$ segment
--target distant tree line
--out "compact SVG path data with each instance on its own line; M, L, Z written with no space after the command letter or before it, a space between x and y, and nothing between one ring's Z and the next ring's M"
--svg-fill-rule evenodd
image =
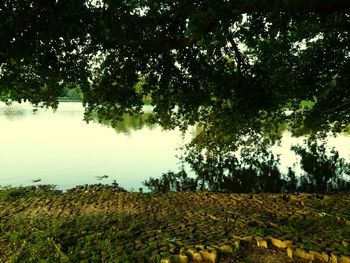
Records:
M81 90L79 87L72 85L65 85L60 95L60 100L67 101L82 101L83 99L83 95Z

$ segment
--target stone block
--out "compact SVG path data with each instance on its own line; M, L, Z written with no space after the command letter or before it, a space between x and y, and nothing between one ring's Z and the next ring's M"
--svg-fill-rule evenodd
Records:
M257 241L257 246L260 247L268 249L266 248L268 248L267 241L260 237L255 237L256 243Z
M350 263L350 257L348 256L342 256L338 258L338 263Z
M207 261L211 263L215 263L217 260L217 252L215 251L210 251L204 250L199 252L203 261Z
M234 248L237 250L240 249L240 241L238 240L234 240L236 241L232 241L234 242L232 243Z
M287 254L290 259L293 259L293 249L289 247L287 249Z
M298 257L302 258L306 260L310 260L310 261L314 260L314 255L311 253L307 252L304 250L298 248L294 251L294 255Z
M174 255L176 256L172 256L171 259L171 263L188 263L189 261L187 256L185 255Z
M219 248L219 251L224 254L232 254L234 251L233 247L231 245L223 244L225 245L221 245Z
M271 240L272 245L278 248L280 248L284 249L291 246L293 241L289 240L284 241L274 238L269 239Z
M195 248L199 250L204 250L204 245L196 245Z
M309 251L309 253L313 254L315 259L316 260L320 262L329 262L329 258L328 254L323 252L324 253L320 253L316 251Z
M193 262L202 262L202 258L200 253L199 253L193 249L188 249L186 252L187 257L188 255L189 260L191 260Z
M253 241L253 237L251 236L246 236L239 239L242 241L250 242Z
M331 253L330 262L333 263L338 263L338 258L336 254Z

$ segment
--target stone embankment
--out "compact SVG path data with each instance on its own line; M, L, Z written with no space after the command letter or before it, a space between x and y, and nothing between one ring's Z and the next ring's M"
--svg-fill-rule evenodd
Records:
M0 200L0 262L19 262L23 257L44 260L56 259L62 262L118 262L164 262L246 262L239 256L245 248L254 246L260 249L282 252L286 261L327 262L350 263L350 193L341 193L332 195L300 194L293 195L273 194L225 194L204 192L198 193L189 192L160 194L124 192L119 188L98 185L86 187L78 187L65 193L50 191L44 194L8 195Z

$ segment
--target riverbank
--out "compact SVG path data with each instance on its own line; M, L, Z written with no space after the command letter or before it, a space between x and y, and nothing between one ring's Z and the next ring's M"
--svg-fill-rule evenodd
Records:
M159 262L183 262L199 259L210 262L296 262L301 260L325 262L350 262L350 193L342 193L330 195L301 194L295 195L267 194L242 194L196 193L172 193L157 195L150 193L135 193L125 192L117 186L95 185L75 188L63 193L47 187L15 188L1 189L0 194L0 262L38 262L42 260L49 262ZM255 260L246 260L250 256L255 254Z

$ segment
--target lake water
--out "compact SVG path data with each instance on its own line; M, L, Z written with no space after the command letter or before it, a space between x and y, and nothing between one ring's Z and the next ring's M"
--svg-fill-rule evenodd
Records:
M28 104L14 104L10 107L0 104L0 125L1 129L0 144L0 185L24 186L34 184L32 180L41 179L40 184L54 184L59 189L67 189L81 184L104 183L112 183L114 179L123 187L128 190L143 187L142 182L150 177L157 177L169 170L178 170L179 164L175 156L179 154L178 148L184 143L179 130L163 131L159 126L149 127L142 127L130 125L119 132L112 128L91 122L87 124L83 119L83 108L81 103L64 102L60 104L58 109L55 113L50 109L39 109L34 115L32 106ZM97 180L97 176L109 175L107 179ZM185 141L191 137L190 133L186 135ZM152 110L146 107L145 111Z
M62 102L55 113L50 109L39 109L35 114L30 104L14 104L10 107L0 103L0 186L34 185L33 180L41 179L40 184L54 184L59 189L68 189L80 184L111 183L115 180L123 187L128 190L143 188L142 182L150 177L158 177L169 170L177 171L180 165L176 155L180 154L178 148L191 139L193 132L189 131L183 139L179 130L164 131L158 126L143 126L138 124L130 119L121 124L118 130L92 122L88 124L83 120L83 108L81 103ZM299 159L290 149L290 145L302 142L302 138L293 138L286 132L280 145L273 148L274 153L281 155L281 170L286 172L288 167ZM340 135L338 137L329 139L329 145L336 147L342 157L349 160L350 150L350 136ZM97 180L97 176L109 175L107 179ZM145 107L144 111L151 111L151 107Z

